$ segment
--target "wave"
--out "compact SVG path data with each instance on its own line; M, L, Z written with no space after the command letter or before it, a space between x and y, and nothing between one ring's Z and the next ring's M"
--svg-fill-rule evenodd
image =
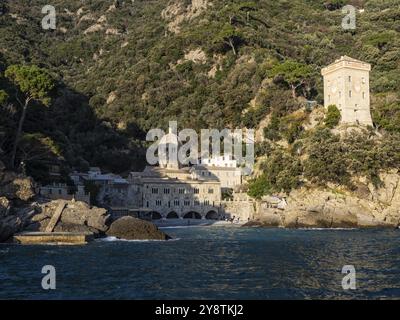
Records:
M7 248L6 249L0 250L0 254L5 254L9 253L9 250L11 249Z
M143 240L134 240L120 239L116 237L110 236L109 237L98 239L95 240L98 242L139 242L137 243L146 242L167 242L180 240L180 238L175 238L167 240L155 240L151 239Z

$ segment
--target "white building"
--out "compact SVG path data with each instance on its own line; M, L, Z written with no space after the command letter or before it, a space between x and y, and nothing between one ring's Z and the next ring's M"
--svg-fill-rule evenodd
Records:
M232 155L229 155L225 156L221 156L209 158L207 158L199 160L199 164L204 166L207 167L219 167L236 168L237 166L237 161L233 159Z

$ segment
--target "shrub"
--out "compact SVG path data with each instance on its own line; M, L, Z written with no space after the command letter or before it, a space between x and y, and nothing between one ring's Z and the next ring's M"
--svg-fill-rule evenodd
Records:
M335 106L337 105L329 105L328 107L327 114L325 120L325 125L329 128L333 128L339 124L341 118L341 114L339 109Z

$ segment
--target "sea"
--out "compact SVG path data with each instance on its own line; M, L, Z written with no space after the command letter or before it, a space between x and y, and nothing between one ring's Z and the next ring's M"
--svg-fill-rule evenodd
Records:
M0 244L0 299L187 299L379 299L400 299L400 230L358 229L305 229L301 230L202 226L164 227L162 230L174 238L168 241L125 241L112 238L97 240L84 246L58 246L54 245L26 246L11 244ZM50 281L47 265L53 269L54 289L43 286L43 282Z

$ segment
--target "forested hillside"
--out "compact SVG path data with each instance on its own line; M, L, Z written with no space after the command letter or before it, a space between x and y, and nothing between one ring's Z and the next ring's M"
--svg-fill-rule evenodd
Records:
M142 142L147 130L156 127L166 127L169 120L177 120L180 127L201 128L246 127L262 129L263 135L258 141L257 150L259 157L270 155L264 174L251 186L255 197L269 190L291 189L306 179L320 183L328 182L349 183L353 174L367 175L373 179L378 171L398 165L399 153L394 149L400 130L400 9L398 0L377 1L299 0L224 1L220 0L115 0L61 0L43 1L13 0L0 2L0 31L0 87L3 91L0 145L5 163L12 149L12 141L21 111L15 98L15 85L4 75L7 67L14 64L36 65L49 73L56 84L50 95L51 101L48 106L36 101L28 111L21 145L18 149L18 160L25 160L32 173L45 162L43 158L62 157L69 166L98 165L117 172L124 172L140 163L143 153ZM359 142L371 162L365 163L365 154L354 155L353 151L341 152L350 142L341 140L327 129L335 125L324 123L305 131L310 115L306 110L308 100L323 104L321 68L343 55L347 55L373 64L371 80L373 119L380 136L371 138L371 146ZM47 4L53 4L57 11L57 30L41 29L42 7ZM341 25L344 16L341 9L346 3L357 7L356 30L344 30ZM332 164L330 157L321 157L320 146L327 144L325 152L338 156L348 154L349 164L341 159ZM380 161L381 143L385 143L393 154ZM315 166L332 165L330 177L316 171ZM276 166L272 173L267 169Z

